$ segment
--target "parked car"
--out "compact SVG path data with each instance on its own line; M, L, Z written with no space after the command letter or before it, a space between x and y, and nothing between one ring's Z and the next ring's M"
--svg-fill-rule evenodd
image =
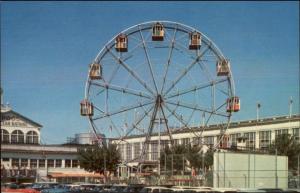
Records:
M148 186L150 187L145 187L139 192L142 193L167 193L174 192L169 188L157 186Z
M123 191L123 193L138 193L146 186L142 184L130 184L132 185L128 185Z

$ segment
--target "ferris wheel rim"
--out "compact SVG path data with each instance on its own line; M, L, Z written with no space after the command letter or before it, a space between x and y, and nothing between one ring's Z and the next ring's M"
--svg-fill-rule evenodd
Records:
M171 24L179 26L182 26L190 30L188 31L191 32L195 31L200 33L204 38L204 40L207 40L207 45L208 43L215 49L211 49L216 51L216 55L220 58L218 59L224 59L226 58L216 44L207 36L199 30L198 30L195 28L185 24L178 22L171 21L167 20L151 20L153 21L148 21L137 24L127 28L116 34L108 41L104 44L103 48L100 50L96 56L93 61L96 62L97 62L97 60L107 47L115 41L116 37L120 34L127 34L124 32L126 32L132 29L136 28L140 26L151 24L159 23L166 24ZM231 93L233 97L235 94L235 89L233 77L231 70L230 69L229 73L231 84L232 86ZM89 82L89 76L86 81L86 87L84 88L87 88L87 85ZM85 91L85 98L87 98L87 89ZM135 30L134 33L142 29L138 28L140 29Z
M132 32L131 34L135 33L141 30L144 30L145 28L140 29L139 27L145 25L154 24L158 22L164 24L170 24L180 26L182 26L188 29L190 31L185 31L185 33L196 31L200 33L212 47L210 47L213 51L217 51L214 53L220 58L225 59L224 55L223 54L213 41L210 40L205 34L198 30L194 28L184 24L178 22L166 21L147 21L149 22L144 22L130 27L116 34L112 39L107 42L106 43L97 55L94 60L94 62L98 62L101 61L101 56L102 53L106 54L105 51L111 45L110 50L114 44L115 38L120 34L126 34L126 32L135 28L139 28ZM230 69L228 77L228 80L230 87L231 96L234 96L235 91L234 90L234 83L232 74L231 69ZM85 96L86 100L88 98L88 94L90 89L91 83L92 82L88 76L86 83ZM229 114L226 130L228 129L231 118L231 111ZM92 118L88 120L92 121ZM90 125L93 127L93 124ZM214 146L216 147L218 144ZM171 28L173 27L168 27Z

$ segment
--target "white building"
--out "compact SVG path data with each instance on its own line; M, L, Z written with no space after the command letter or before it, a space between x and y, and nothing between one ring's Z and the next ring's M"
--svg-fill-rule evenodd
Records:
M77 146L73 144L66 145L41 145L40 141L42 125L33 121L26 117L14 111L7 106L1 104L1 181L11 181L28 182L48 180L51 179L55 181L62 182L89 181L98 180L102 177L98 174L89 173L80 168L77 158ZM266 118L258 120L249 120L231 123L221 144L222 148L228 148L236 144L236 141L239 136L245 136L249 139L246 142L246 147L254 149L259 149L267 147L278 135L285 133L293 135L296 140L300 141L300 115L294 115L290 117L286 116ZM198 138L187 128L173 133L174 144L185 144L196 143L199 139L203 144L214 145L217 143L220 132L218 125L211 125L202 132L202 138ZM128 161L132 160L140 155L145 136L131 136L126 139L126 142L118 142L123 161ZM155 134L151 137L151 141L148 145L148 151L147 160L154 161L158 160L158 144L159 136ZM89 134L79 134L75 136L75 144L94 142L88 138L92 136ZM165 133L161 133L161 142L162 146L169 143L169 136ZM200 133L199 128L194 128L196 133Z
M80 181L83 182L99 180L102 176L87 172L79 166L77 150L78 145L71 144L59 145L42 145L40 142L42 125L41 125L14 111L9 107L5 105L1 105L1 182L23 182L46 181L50 180L60 182L76 182ZM87 138L81 139L82 135L86 137L91 135L89 134L83 134L76 136L76 141L91 144L92 140Z
M278 135L287 133L288 134L293 135L298 142L300 141L300 115L295 115L291 116L285 116L265 118L257 120L248 120L231 123L219 147L225 148L229 148L236 145L237 139L238 137L243 136L247 137L246 143L246 147L250 149L262 149L267 147ZM204 144L211 146L216 145L220 136L220 130L218 125L211 125L206 128L202 134L202 138L197 138L195 134L200 133L201 128L191 128L196 129L194 133L188 129L182 130L179 132L173 132L172 136L175 144L184 144L197 143L198 139ZM142 149L143 143L145 140L145 136L131 136L126 139L126 142L120 143L119 147L121 151L123 161L130 161L138 157ZM158 159L158 142L159 138L158 134L154 134L151 138L151 142L148 145L148 152L151 152L146 157L146 159L154 161ZM165 133L161 133L160 137L161 141L161 147L169 141L169 136Z

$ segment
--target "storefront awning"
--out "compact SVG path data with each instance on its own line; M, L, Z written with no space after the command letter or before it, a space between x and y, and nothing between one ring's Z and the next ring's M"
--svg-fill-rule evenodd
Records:
M96 174L92 173L67 173L51 172L53 173L49 173L48 176L52 178L56 178L69 177L87 177L102 178L103 176L102 174L94 173Z

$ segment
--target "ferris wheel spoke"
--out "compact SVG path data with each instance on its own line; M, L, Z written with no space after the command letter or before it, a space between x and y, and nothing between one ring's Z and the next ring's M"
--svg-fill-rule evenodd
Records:
M144 144L142 151L141 158L143 161L145 154L145 150L146 152L147 147L146 147L151 138L153 129L154 128L154 124L155 120L158 110L159 107L157 103L156 103L153 110L150 121L149 126L147 132L148 130L148 132L145 139Z
M148 111L145 111L143 115L134 123L132 125L130 129L121 139L123 139L129 136L131 132L135 129L137 129L143 133L145 132L141 129L136 126L140 123L141 123L150 112L154 107L153 105Z
M155 95L155 93L152 89L148 87L146 82L139 77L123 60L115 55L107 46L106 48L108 51L113 57L116 61L117 62L123 66L139 83L147 90L152 94Z
M220 88L216 87L214 88L219 91L223 94L228 97L230 95L228 91L227 92ZM228 77L228 79L229 79L229 78Z
M146 56L147 61L150 71L153 82L155 87L156 93L157 94L158 94L158 90L157 83L156 83L153 71L152 63L151 63L148 52L146 46L145 40L141 31L141 28L140 30L140 36L142 40L143 44L143 48Z
M205 53L209 50L210 46L206 46L208 47L199 55L197 57L187 68L185 68L183 72L178 76L174 82L167 90L163 95L164 96L168 94L175 86L192 68L201 58Z
M138 104L132 105L128 107L122 108L116 111L112 112L108 112L105 114L101 116L93 118L92 120L95 120L93 121L100 119L111 116L121 113L132 110L133 109L141 107L152 104L153 102L152 100L151 102L147 102L143 103L139 102Z
M215 110L213 110L202 108L197 105L193 106L192 105L177 101L178 102L166 101L164 102L175 106L179 106L185 108L199 111L204 112L205 112L221 116L226 117L228 117L228 115L224 113L218 112L217 113L217 109L220 109L220 107ZM222 104L221 108L223 106Z
M216 84L224 82L228 80L228 78L222 78L224 79L219 79L215 81L211 81L200 85L196 86L186 89L183 90L176 93L173 93L169 95L165 96L165 99L169 99L174 97L178 97L178 96L186 94L192 92L208 87Z
M201 66L199 67L206 73L204 73L208 79L208 80L212 80L213 79L211 74L205 65L202 64L203 59L199 60L197 62L197 64ZM194 60L198 59L197 58L197 57L194 57L196 56L190 54L190 50L189 50L184 46L180 43L178 42L175 44L180 47L183 51L184 52L185 52ZM197 50L197 56L199 55L199 50ZM211 45L205 45L209 48L210 48ZM201 58L202 58L205 56L203 55Z
M95 122L91 121L92 120L90 116L89 119L90 121L89 121L95 137L97 141L98 145L102 146L103 144L103 142L102 137L100 137L96 134L99 133L98 129L94 123Z
M202 63L202 61L198 61L197 63L199 66L204 72L205 75L206 73L206 75L209 80L213 80L213 78L211 77L213 77L211 73L208 68L207 68L205 64Z
M172 148L174 144L172 143L174 143L172 135L172 133L171 129L170 129L168 124L168 120L165 114L162 103L160 106L160 107L162 114L165 120L165 123L169 137L171 146Z
M196 59L195 54L194 52L191 52L191 50L189 50L186 46L182 45L183 44L177 41L176 42L174 46L174 50L175 49L180 52L182 53L186 53L190 58L194 60ZM208 61L208 59L201 59L198 61ZM212 55L212 57L215 57L215 55ZM207 45L206 44L204 45L209 46L211 45ZM199 52L199 50L196 51ZM207 54L206 55L207 57Z
M190 123L193 116L196 110L194 109L193 109L191 114L188 118L187 123Z
M175 110L171 110L168 106L169 105L164 104L165 108L177 119L180 123L184 125L184 128L180 128L179 130L184 130L182 129L188 128L191 132L192 130L192 132L195 136L199 136L198 135L195 131L195 130L188 126L190 125L186 122L184 120L181 115L178 115Z
M141 97L142 97L150 99L154 99L152 97L147 94L143 92L137 91L132 89L126 88L123 87L110 84L94 82L90 84L108 89L109 90L119 91L120 92L129 94Z
M105 112L95 105L93 105L93 109L94 108L102 113L106 113Z
M116 131L120 137L121 135L121 133L119 129L118 130L118 126L117 128L116 126L111 118L110 116L109 119L111 124L110 128L111 127L110 129L112 130L113 127L115 131L116 129Z
M175 29L178 31L182 32L184 34L182 35L175 39L178 41L182 39L187 37L187 33L189 33L187 31L183 31L178 28L178 26L177 24ZM171 40L172 36L168 33L166 33L166 37L167 35Z
M168 58L167 63L166 65L164 74L163 79L162 87L160 91L160 93L162 93L165 85L166 79L166 78L168 71L171 61L171 59L174 48L175 39L177 31L177 27L176 27L173 35L172 40L170 44L170 49Z

